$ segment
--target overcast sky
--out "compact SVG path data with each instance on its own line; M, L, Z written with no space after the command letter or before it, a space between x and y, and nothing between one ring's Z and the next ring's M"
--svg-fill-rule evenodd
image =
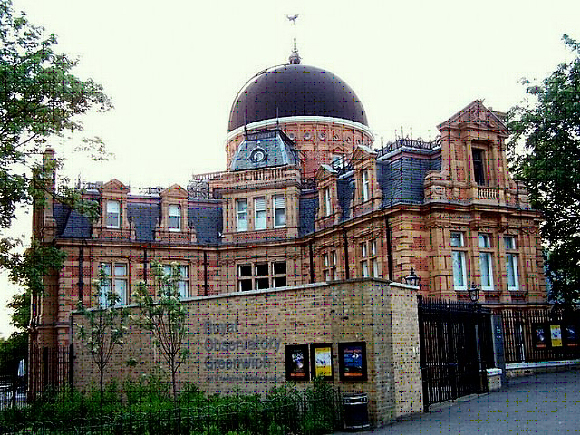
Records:
M296 28L298 49L304 62L333 72L349 84L363 102L376 144L393 139L396 133L432 140L437 134L436 126L475 99L484 99L484 104L505 111L525 98L520 78L544 78L560 62L570 58L561 41L562 33L580 39L580 1L576 0L426 1L272 1L104 0L13 0L15 9L25 11L31 22L58 36L59 50L80 58L77 75L100 82L116 107L109 113L86 116L84 136L102 136L115 159L98 164L67 152L66 175L91 181L116 178L132 186L168 186L176 182L186 187L191 174L225 169L225 140L229 110L237 92L255 73L270 66L286 62L292 46L293 31L284 14L300 13ZM0 335L9 335L8 313L4 306L15 290L0 276ZM80 134L71 141L56 139L51 144L57 149L70 150L81 138ZM15 234L23 234L30 226L30 216L22 216L14 227Z

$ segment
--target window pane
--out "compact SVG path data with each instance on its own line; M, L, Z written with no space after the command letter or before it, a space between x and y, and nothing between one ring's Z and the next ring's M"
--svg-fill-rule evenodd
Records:
M178 286L179 290L179 294L180 298L185 298L189 296L188 287L188 282L186 281L179 281Z
M185 278L189 277L188 276L188 266L179 266L179 271L180 277Z
M517 256L513 254L507 254L506 259L508 289L514 290L518 289L517 263Z
M328 267L329 265L329 261L328 254L324 254L323 259L323 263L325 267Z
M505 236L504 239L505 248L508 249L516 249L515 237L511 236Z
M237 199L236 202L237 211L240 212L245 212L247 209L247 203L246 199Z
M242 265L238 266L238 276L252 276L252 270L251 265L247 264L249 265Z
M116 228L120 227L120 202L116 201L107 201L106 225L108 227Z
M117 276L126 276L127 274L127 266L123 264L115 264L114 271L114 275Z
M284 262L275 262L274 265L274 274L277 275L285 275L286 273L286 263Z
M181 213L180 206L178 205L170 205L169 207L168 216L169 214L168 224L169 228L174 229L180 229Z
M125 279L115 279L115 292L120 298L118 304L123 305L127 304L126 303L126 285L127 283Z
M109 264L102 263L101 265L101 269L104 273L105 275L110 276L111 276L111 265Z
M481 278L481 284L482 288L492 288L491 265L491 254L487 253L481 253L479 257L479 261Z
M262 263L260 264L256 264L256 276L268 276L268 264L266 263Z
M244 280L240 280L239 283L239 290L242 291L248 291L252 290L252 280L250 279L246 279Z
M366 243L362 243L364 244L361 244L361 254L363 258L367 256L367 248Z
M282 227L286 225L285 214L285 208L279 208L275 209L275 227Z
M373 277L379 277L378 263L377 259L373 259L372 262L372 269Z
M256 279L256 288L259 289L265 289L269 288L269 278L265 277L267 278L260 278Z
M463 237L462 233L455 232L451 232L450 235L450 246L453 247L463 247Z
M266 225L267 220L266 211L264 210L256 210L255 217L255 229L258 230L266 229L267 223Z
M371 243L371 256L376 256L377 254L377 247L376 240L372 240Z
M490 239L489 235L485 234L479 234L478 241L479 247L482 248L489 248L490 246Z
M369 276L368 265L367 261L363 261L361 264L362 268L362 275L363 277L367 277Z
M275 277L274 280L274 287L281 287L286 286L286 277L284 276L280 277Z
M453 274L454 285L456 288L461 287L465 287L466 285L464 274L463 272L464 268L464 252L454 251L452 252Z

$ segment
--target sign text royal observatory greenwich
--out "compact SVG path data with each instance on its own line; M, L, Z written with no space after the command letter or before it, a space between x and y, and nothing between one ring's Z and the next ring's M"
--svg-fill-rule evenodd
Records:
M207 353L205 364L208 374L208 382L276 382L274 362L271 357L279 352L282 342L276 337L261 336L246 334L239 334L238 323L214 323L207 321L202 326L202 332L208 336L205 342L205 349Z

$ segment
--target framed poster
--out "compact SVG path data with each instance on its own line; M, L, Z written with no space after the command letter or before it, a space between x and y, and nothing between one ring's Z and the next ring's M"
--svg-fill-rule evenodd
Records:
M310 380L309 366L308 345L306 344L302 344L298 345L285 345L285 361L286 381L293 381L297 382Z
M565 345L571 347L578 346L578 344L577 325L573 324L566 324L563 328L563 340Z
M366 350L366 342L354 342L352 343L338 343L339 356L340 376L341 381L367 381Z
M551 343L552 347L561 347L562 345L562 336L561 325L552 325L551 323L550 328L550 335Z
M548 338L546 325L542 324L534 324L533 327L533 334L534 344L536 348L547 348Z
M332 348L332 344L311 344L310 353L311 353L312 369L311 370L313 377L320 378L331 381L333 380Z

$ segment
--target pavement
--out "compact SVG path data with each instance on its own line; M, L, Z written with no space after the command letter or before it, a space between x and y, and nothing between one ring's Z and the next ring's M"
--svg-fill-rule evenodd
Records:
M357 433L366 435L371 434L391 435L398 434L460 434L464 435L473 434L481 435L490 434L541 434L580 433L580 370L555 373L546 373L510 379L508 386L503 386L501 390L481 395L472 395L454 402L432 405L430 412L416 415L404 420L394 422L382 428ZM352 434L356 432L338 432L335 434Z

